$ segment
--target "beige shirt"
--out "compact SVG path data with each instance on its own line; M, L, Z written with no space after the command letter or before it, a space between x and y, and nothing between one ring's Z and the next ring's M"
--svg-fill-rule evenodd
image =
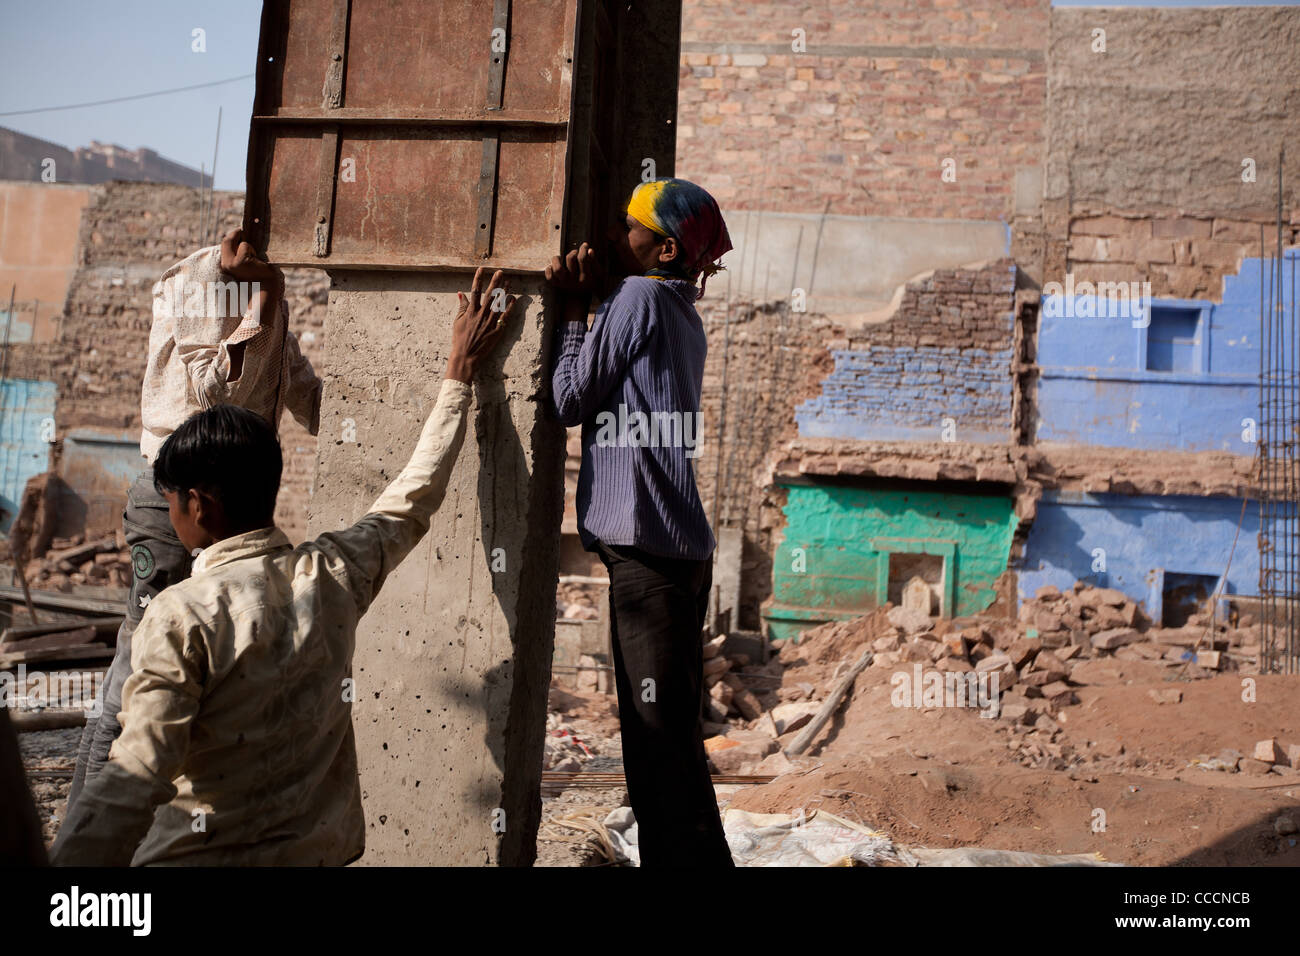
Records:
M251 283L240 283L220 270L220 246L203 248L168 269L153 288L153 316L149 344L149 356L142 388L142 417L141 454L152 463L164 440L192 414L218 404L234 404L256 412L277 428L285 407L313 436L318 432L321 383L309 361L301 354L296 337L288 328L288 310L282 294L274 316L262 323L254 313ZM238 378L231 378L230 347L244 342L243 364Z
M471 387L446 379L411 460L364 517L348 529L327 533L296 548L273 526L226 539L206 548L195 560L191 577L164 590L151 602L132 640L132 675L125 681L120 719L124 729L103 769L87 782L50 853L58 865L194 864L213 865L336 865L355 859L364 850L364 825L350 712L350 676L357 624L389 574L421 539L441 501L464 436Z

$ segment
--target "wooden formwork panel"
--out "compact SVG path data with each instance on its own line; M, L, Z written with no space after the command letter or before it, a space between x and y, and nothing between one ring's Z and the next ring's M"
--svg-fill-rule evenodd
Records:
M465 269L479 265L530 270L562 248L579 0L268 0L264 8L256 95L250 144L245 227L256 245L278 264L337 268Z

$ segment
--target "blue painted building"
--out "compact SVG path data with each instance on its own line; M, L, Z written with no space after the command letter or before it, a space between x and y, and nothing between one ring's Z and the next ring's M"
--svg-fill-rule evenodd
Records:
M0 383L0 507L6 512L0 524L0 531L8 532L17 513L27 480L49 469L49 444L54 439L54 420L57 390L54 382L17 379L9 379Z
M857 350L834 350L835 369L822 384L822 393L802 404L795 415L802 436L895 441L956 441L984 443L1006 442L1009 438L1012 401L1011 347L997 350L948 346L916 346L880 345ZM1011 338L1012 315L1006 314L1007 339Z
M1066 591L1078 580L1119 590L1140 603L1154 621L1165 619L1165 598L1182 602L1197 595L1255 594L1259 580L1259 554L1257 544L1259 513L1256 503L1221 497L1093 495L1046 492L1028 536L1025 558L1019 572L1019 593L1022 601L1047 584Z
M1259 409L1261 271L1269 267L1258 259L1245 259L1238 274L1225 277L1223 302L1154 299L1141 308L1118 306L1097 295L1044 296L1038 343L1037 441L1044 445L1080 445L1176 452L1222 451L1246 457L1254 456ZM1238 498L1140 495L1071 495L1047 492L1039 504L1019 569L1019 598L1023 601L1047 583L1065 589L1078 578L1121 590L1142 605L1153 620L1176 622L1190 596L1255 595L1259 587L1259 503ZM1179 478L1179 457L1168 458L1170 477ZM1286 252L1287 272L1300 251Z
M1248 456L1255 454L1253 424L1258 420L1259 310L1262 260L1246 259L1239 274L1226 277L1222 304L1195 300L1155 299L1141 309L1097 295L1043 296L1038 345L1039 368L1037 442L1083 444L1110 447L1191 451L1220 450Z

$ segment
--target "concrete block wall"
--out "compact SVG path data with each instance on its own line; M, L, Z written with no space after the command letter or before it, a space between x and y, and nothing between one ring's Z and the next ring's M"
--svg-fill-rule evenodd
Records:
M801 405L796 413L800 436L882 440L1008 442L1012 436L1015 266L1008 260L998 261L973 270L941 270L907 285L898 311L886 322L851 331L841 346L833 349L836 370L823 382L821 394Z

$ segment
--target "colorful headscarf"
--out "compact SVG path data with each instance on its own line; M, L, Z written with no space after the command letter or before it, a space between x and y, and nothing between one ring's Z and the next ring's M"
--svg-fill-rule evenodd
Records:
M647 228L662 236L674 238L679 245L683 271L693 280L698 273L702 278L697 298L703 297L706 279L723 268L718 260L733 247L718 204L710 194L696 184L681 179L661 178L642 183L634 191L627 207L627 213Z

